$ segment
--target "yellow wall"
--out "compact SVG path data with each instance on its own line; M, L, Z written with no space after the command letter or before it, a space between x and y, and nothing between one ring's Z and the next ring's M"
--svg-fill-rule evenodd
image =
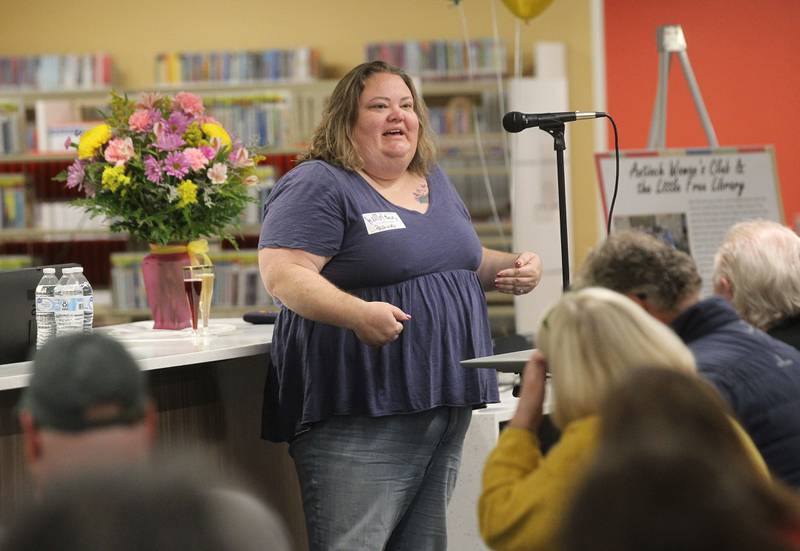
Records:
M158 52L309 46L319 49L329 77L338 77L363 59L365 43L410 39L462 38L462 8L471 38L492 36L490 2L495 2L501 37L511 55L516 19L499 0L461 0L459 8L447 0L264 0L260 2L249 0L138 0L134 2L39 0L16 1L10 10L11 0L3 0L4 9L0 22L0 55L104 51L112 55L119 74L118 84L125 88L144 88L153 84L153 56ZM530 70L532 45L537 40L559 40L567 44L571 107L576 110L592 110L593 97L591 75L590 0L556 0L542 14L521 28L525 67ZM592 123L572 125L569 142L573 188L572 233L578 265L597 238Z

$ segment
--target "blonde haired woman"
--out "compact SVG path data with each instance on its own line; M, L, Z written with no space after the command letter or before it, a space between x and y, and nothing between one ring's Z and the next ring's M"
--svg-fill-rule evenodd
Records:
M653 318L627 297L607 289L587 288L577 292L565 294L544 318L537 334L537 349L525 369L522 392L516 413L502 434L485 467L483 478L483 490L479 505L479 520L482 537L491 548L499 550L552 550L555 546L561 520L567 509L570 499L594 455L598 440L599 420L597 414L606 396L631 370L658 367L695 373L693 355L670 329ZM561 438L546 456L542 455L536 433L543 415L545 374L551 372L554 401L553 420L562 430ZM757 452L748 440L750 452L757 457Z

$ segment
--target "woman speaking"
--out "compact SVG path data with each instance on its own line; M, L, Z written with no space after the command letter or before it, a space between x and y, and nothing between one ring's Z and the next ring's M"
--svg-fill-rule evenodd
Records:
M288 441L300 483L311 550L395 549L446 550L446 506L455 484L463 440L473 409L498 400L495 371L462 369L460 360L492 354L484 288L520 295L531 291L539 282L542 264L535 253L510 254L482 248L466 208L445 173L437 166L426 109L407 74L382 62L370 62L355 67L336 86L308 150L298 165L277 183L267 201L259 246L260 271L268 292L282 304L275 326L265 393L263 436L272 441Z

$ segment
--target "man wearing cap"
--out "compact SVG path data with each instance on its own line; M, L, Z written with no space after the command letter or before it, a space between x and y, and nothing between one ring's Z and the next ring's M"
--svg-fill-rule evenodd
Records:
M41 491L51 480L75 474L88 469L136 463L146 460L152 449L156 431L156 410L148 394L146 380L133 357L115 339L98 333L81 334L55 338L35 354L30 384L22 396L19 407L19 418L22 429L26 459L37 489Z

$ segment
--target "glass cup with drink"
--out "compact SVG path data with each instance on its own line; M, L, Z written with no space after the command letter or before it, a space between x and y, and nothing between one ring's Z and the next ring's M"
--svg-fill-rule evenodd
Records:
M183 275L184 287L191 312L193 333L197 336L208 336L208 330L211 302L213 294L214 280L214 269L213 265L204 264L204 265L183 266Z

